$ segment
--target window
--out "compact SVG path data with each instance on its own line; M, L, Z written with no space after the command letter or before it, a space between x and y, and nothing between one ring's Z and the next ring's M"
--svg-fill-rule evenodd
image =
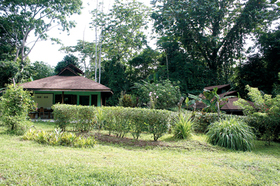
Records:
M98 99L96 98L98 98L97 95L91 95L91 100L92 104L91 105L97 106Z
M86 105L84 106L89 105L89 96L80 96L80 105Z
M64 94L64 104L69 104L76 105L77 103L77 95ZM55 94L55 103L62 103L62 96L61 94L57 94L56 96Z

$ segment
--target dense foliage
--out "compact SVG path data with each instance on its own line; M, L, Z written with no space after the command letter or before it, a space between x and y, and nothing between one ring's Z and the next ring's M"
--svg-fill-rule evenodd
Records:
M250 87L248 84L246 87L248 91L248 96L254 104L254 105L249 104L246 100L242 99L239 99L235 104L239 106L239 107L243 109L243 113L249 117L249 121L250 125L254 127L257 131L258 135L269 142L272 140L279 140L280 138L280 95L275 96L277 97L272 98L272 96L267 94L263 94L256 88Z
M147 105L152 108L167 109L171 108L176 106L180 99L181 95L180 89L179 86L173 85L172 81L167 80L163 80L165 81L151 83L143 81L141 84L136 82L135 87L137 89L137 93L139 97L139 101L141 102L141 105L147 106Z
M28 111L35 109L35 104L31 96L30 92L26 91L25 92L21 86L13 85L9 85L1 98L0 106L2 117L1 115L1 119L6 126L8 130L13 131L11 132L15 131L16 133L20 133L24 131L24 126L22 126L22 125L27 118Z
M22 73L26 63L27 58L33 48L39 40L46 40L48 36L47 34L54 24L60 26L61 30L68 30L76 24L72 21L67 20L67 17L74 14L79 14L81 9L82 4L82 0L70 0L54 1L42 0L38 1L28 0L21 1L7 0L2 0L0 3L0 21L1 32L5 31L6 40L5 47L9 46L13 52L9 51L5 54L13 54L13 62L19 61L19 70L13 77L17 83L18 77ZM28 40L32 34L35 36L35 41L30 43ZM57 41L59 39L52 39ZM10 45L6 45L7 42Z
M52 107L54 111L54 118L59 128L65 131L66 127L73 127L74 130L83 131L88 131L94 128L99 129L104 129L109 131L109 136L113 133L120 137L124 137L129 131L137 140L141 133L147 132L153 135L154 141L157 141L173 124L174 113L167 111L163 110L147 109L133 108L117 107L103 107L101 108L84 106L64 105L57 104Z
M234 80L237 85L236 90L240 92L241 96L246 96L247 93L244 86L248 85L252 87L258 87L262 91L268 94L277 94L274 92L275 84L279 84L278 74L280 71L280 40L280 26L275 30L270 31L267 33L262 33L259 38L257 44L259 52L253 55L249 56L247 60L242 62L236 69L237 75Z
M74 130L82 132L86 131L87 132L93 129L95 120L95 107L93 106L90 107L86 106L69 105L63 104L57 104L52 106L54 116L54 120L55 120L59 128L63 130L64 132L66 128L70 123Z
M223 120L217 121L211 124L208 128L207 137L208 135L208 140L211 144L216 145L234 150L251 151L253 146L253 141L255 138L255 136L253 132L251 127L248 126L245 122L240 120L236 120L235 118L231 118Z
M256 29L264 28L270 25L273 20L278 19L279 16L275 2L271 3L259 0L249 0L245 2L229 0L215 1L217 0L201 0L197 1L193 0L187 1L180 0L176 1L172 0L154 0L155 8L152 17L154 20L154 28L162 37L167 42L177 42L185 51L189 56L188 58L194 62L198 61L208 72L208 78L210 78L212 83L219 84L227 82L232 74L232 69L236 59L238 59L242 56L241 53L245 38ZM167 51L167 47L163 48Z

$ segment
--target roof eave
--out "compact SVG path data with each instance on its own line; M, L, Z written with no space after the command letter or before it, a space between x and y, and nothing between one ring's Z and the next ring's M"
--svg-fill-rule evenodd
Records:
M30 91L73 91L88 92L111 92L111 90L103 89L47 89L37 88L39 89L33 88L23 88Z

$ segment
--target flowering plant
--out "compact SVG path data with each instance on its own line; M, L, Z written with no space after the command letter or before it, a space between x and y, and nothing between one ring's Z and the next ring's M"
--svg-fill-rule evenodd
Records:
M153 109L155 108L156 100L157 102L158 97L156 93L157 92L151 92L149 93L150 101L150 108Z

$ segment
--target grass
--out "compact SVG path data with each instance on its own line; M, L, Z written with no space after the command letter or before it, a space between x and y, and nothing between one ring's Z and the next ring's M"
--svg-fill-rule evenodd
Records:
M280 144L274 143L270 146L265 146L263 142L257 141L254 149L250 152L231 151L220 147L213 146L208 144L204 135L193 135L190 140L175 140L169 135L163 136L158 143L164 143L165 146L148 146L137 147L126 145L125 143L115 144L104 142L99 142L94 148L86 149L41 145L31 141L23 141L20 136L16 136L8 135L2 132L0 136L0 185L112 185L280 185ZM37 129L52 130L56 127L53 123L47 123L37 122L33 124ZM152 140L151 135L142 135L141 139Z

